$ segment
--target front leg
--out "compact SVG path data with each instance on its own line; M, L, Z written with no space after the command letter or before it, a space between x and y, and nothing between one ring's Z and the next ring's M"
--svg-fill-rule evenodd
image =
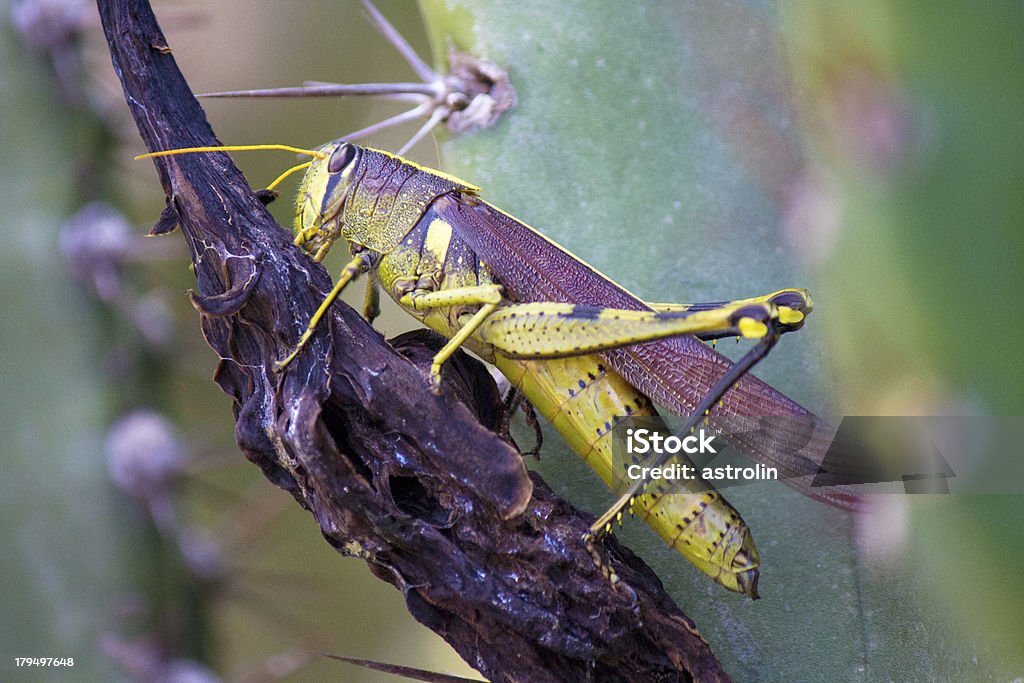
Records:
M372 324L375 319L380 315L380 292L378 280L375 275L371 274L371 277L367 278L367 284L364 299L363 314L365 319Z
M369 252L359 252L344 268L331 292L325 298L313 315L295 347L285 358L275 364L274 369L279 372L284 370L294 359L309 341L322 317L338 297L349 282L372 267L373 260Z

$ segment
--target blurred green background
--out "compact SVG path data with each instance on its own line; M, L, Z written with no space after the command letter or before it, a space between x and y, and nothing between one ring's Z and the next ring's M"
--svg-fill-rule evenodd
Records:
M1021 314L1006 304L1022 287L1024 13L1019 3L912 5L897 2L565 3L422 0L378 5L423 56L444 54L447 38L508 68L521 104L497 128L455 140L423 141L408 155L482 185L486 198L540 229L643 297L681 301L733 298L790 286L811 287L817 307L806 329L786 340L757 373L807 406L825 415L1021 415ZM193 284L179 238L143 239L164 201L151 164L130 159L142 150L111 71L93 7L85 2L5 2L0 37L2 161L9 200L1 221L4 298L4 476L1 480L0 678L17 680L138 678L183 660L201 661L228 680L383 679L315 656L324 650L444 671L469 672L443 642L407 617L399 594L323 543L312 520L243 461L234 445L230 403L209 381L216 359L203 342L184 291ZM858 521L775 486L729 492L754 531L763 558L762 601L751 603L712 586L636 523L622 534L653 566L738 680L1007 680L1023 675L1024 602L1013 578L1024 561L1021 496L888 497L878 512ZM329 81L413 80L411 72L352 2L214 3L158 2L155 7L179 64L196 92ZM317 145L401 110L392 103L308 99L207 101L210 122L223 142ZM120 492L107 474L111 426L139 407L160 411L174 431L149 421L126 442L145 454L166 453L174 484L152 483L142 504ZM563 495L597 513L612 497L549 433L540 469ZM61 228L87 201L115 204L128 222L97 247L95 230ZM236 154L253 186L263 186L292 161L288 154ZM1021 468L1018 443L977 450L980 467ZM17 656L75 656L74 671L13 669ZM415 127L371 139L373 146L397 150ZM380 324L391 335L409 324L391 309ZM65 23L40 23L38 8L64 9ZM290 201L271 208L289 226Z

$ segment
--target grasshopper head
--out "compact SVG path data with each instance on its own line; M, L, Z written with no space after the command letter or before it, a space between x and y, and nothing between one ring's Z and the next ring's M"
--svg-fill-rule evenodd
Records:
M362 152L361 148L342 141L334 141L319 149L322 155L314 157L300 185L297 200L295 230L295 244L311 254L315 260L320 261L336 241L342 237L343 222L342 217L346 199L352 186Z

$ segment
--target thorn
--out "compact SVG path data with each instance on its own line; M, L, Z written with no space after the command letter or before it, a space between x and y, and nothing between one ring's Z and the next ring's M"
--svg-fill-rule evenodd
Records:
M372 3L367 0L363 0L363 5L378 30L396 49L400 53L410 66L424 82L441 80L441 76L432 69L419 57L408 43L386 18L382 15Z

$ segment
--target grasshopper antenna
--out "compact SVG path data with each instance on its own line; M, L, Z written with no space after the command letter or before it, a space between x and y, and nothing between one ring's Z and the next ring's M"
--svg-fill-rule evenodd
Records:
M268 150L287 151L324 160L327 156L323 151L303 148L280 144L257 144L255 145L236 145L192 147L152 152L135 156L133 160L171 156L194 153L211 152L250 151L264 151ZM272 181L264 190L271 191L284 180L294 173L307 169L313 162L303 162L288 169Z
M341 84L307 80L303 86L214 92L197 95L212 98L237 97L323 97L370 96L416 103L413 108L344 136L345 140L356 140L422 117L426 121L397 153L399 157L443 122L453 134L490 127L499 119L501 114L515 106L517 99L506 72L494 63L462 52L450 45L448 57L450 72L446 75L431 68L369 0L363 0L364 7L375 27L402 56L422 82L391 83Z

